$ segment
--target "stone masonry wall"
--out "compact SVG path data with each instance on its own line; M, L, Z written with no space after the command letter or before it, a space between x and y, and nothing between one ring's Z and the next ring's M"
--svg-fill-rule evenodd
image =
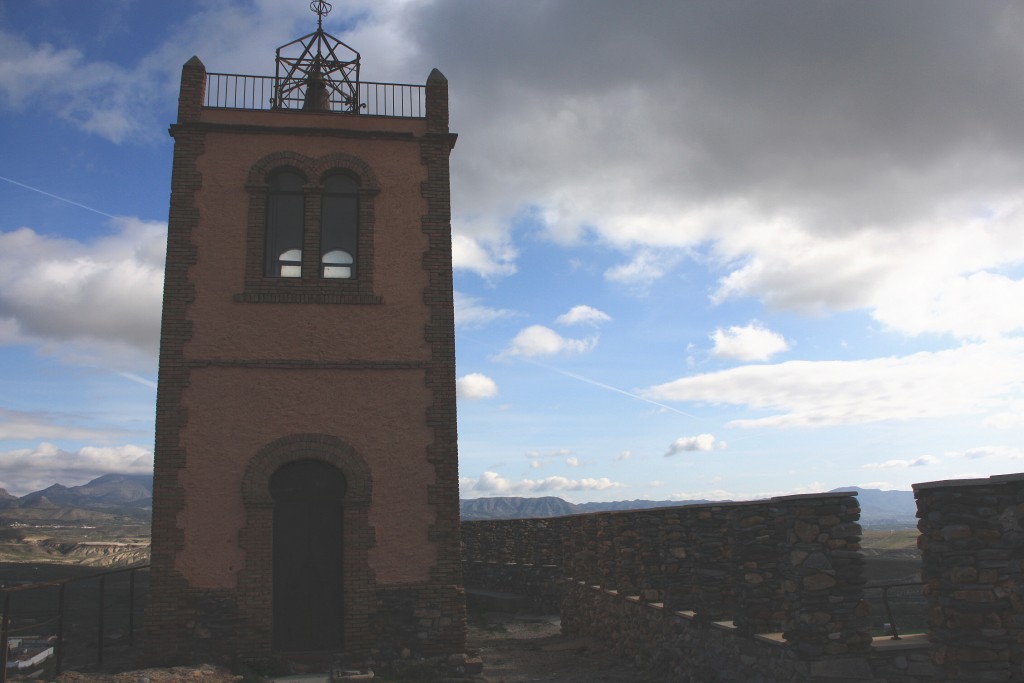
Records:
M860 550L859 508L855 492L781 497L748 503L710 504L541 519L463 522L463 535L466 587L517 592L543 591L547 605L556 591L561 593L562 630L569 635L595 638L621 655L633 658L651 680L702 681L876 681L892 683L920 683L937 680L928 645L906 643L901 649L872 648L867 605L863 599L864 565ZM536 561L549 562L542 571Z
M1024 561L1024 473L982 479L930 482L914 485L917 502L926 597L929 603L929 630L935 649L935 662L942 670L945 681L980 683L1003 681L1024 681L1024 577L1021 572Z

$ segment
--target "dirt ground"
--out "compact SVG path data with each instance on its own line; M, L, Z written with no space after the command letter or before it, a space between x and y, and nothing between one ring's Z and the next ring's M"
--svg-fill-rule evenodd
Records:
M486 612L471 614L467 637L467 648L483 658L483 679L489 683L524 683L530 681L556 681L568 683L596 683L601 682L634 683L643 680L638 671L625 661L610 655L595 643L584 639L565 638L561 634L557 615L544 616L518 615Z
M467 652L482 658L484 666L482 676L471 679L488 683L522 683L538 681L556 681L564 683L635 683L646 679L625 660L612 656L595 643L584 639L565 638L561 634L557 615L529 615L474 611L470 616L467 634ZM58 678L57 683L241 683L241 678L223 667L206 666L140 670L111 674L66 672ZM443 680L434 678L424 679L417 680Z

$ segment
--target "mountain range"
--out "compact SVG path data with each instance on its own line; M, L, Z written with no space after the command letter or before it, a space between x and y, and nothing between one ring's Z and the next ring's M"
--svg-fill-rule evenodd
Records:
M461 518L468 521L473 520L553 517L602 511L631 510L699 504L711 502L706 500L666 500L662 501L640 500L607 502L571 503L557 497L524 498L520 497L490 497L492 498L461 499ZM854 487L844 487L833 491L857 491L861 509L861 525L872 528L910 528L916 526L916 504L912 491L887 491Z
M106 474L82 485L69 487L58 484L18 497L0 488L0 524L20 522L39 524L49 522L94 522L113 521L119 518L148 521L151 515L152 501L152 476L146 475Z
M152 508L152 477L148 475L106 474L82 485L69 487L59 484L18 497L0 488L0 526L18 522L34 523L59 522L104 522L126 517L137 521L150 520ZM632 510L706 503L711 502L706 500L639 500L604 502L572 503L558 497L495 497L461 500L461 517L465 520L554 517L601 511ZM856 491L862 510L860 523L869 528L910 528L916 526L916 506L912 492L845 487L834 491Z

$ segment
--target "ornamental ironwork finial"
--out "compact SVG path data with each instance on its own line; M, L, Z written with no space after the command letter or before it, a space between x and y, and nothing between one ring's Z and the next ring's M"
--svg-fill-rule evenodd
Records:
M323 30L323 19L332 10L332 4L323 0L312 0L309 8L318 16L318 27L316 31L278 48L273 104L274 108L288 108L312 111L326 111L359 113L363 106L359 101L359 78L360 56L357 51Z
M318 30L322 30L322 23L323 19L332 9L332 5L324 0L313 0L310 4L310 8L318 17Z

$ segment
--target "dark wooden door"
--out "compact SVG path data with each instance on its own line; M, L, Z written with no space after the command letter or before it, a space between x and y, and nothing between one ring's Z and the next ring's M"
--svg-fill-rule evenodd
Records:
M289 652L337 650L342 647L342 522L342 501L345 491L345 479L337 468L318 460L299 460L283 466L271 477L270 491L274 501L273 554L273 640L275 650Z

